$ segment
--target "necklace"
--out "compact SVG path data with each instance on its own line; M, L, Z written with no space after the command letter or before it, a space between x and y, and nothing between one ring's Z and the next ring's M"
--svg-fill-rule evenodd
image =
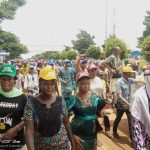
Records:
M92 104L89 98L90 98L90 96L87 98L83 98L80 94L79 92L78 95L80 97L78 97L80 100L82 107L92 107ZM90 92L87 93L90 94Z
M88 99L81 99L82 108L83 107L92 107L92 104L90 100Z

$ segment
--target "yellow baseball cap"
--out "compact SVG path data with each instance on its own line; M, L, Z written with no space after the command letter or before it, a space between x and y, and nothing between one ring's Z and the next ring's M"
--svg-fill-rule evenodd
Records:
M41 69L39 74L39 78L41 78L45 80L55 80L56 79L56 75L55 71L51 68L50 67L46 67L42 69Z
M130 67L123 67L122 72L126 73L130 72L129 73L133 72L133 69Z

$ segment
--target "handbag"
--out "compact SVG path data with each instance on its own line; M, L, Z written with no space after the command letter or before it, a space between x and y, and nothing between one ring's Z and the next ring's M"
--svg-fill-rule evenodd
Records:
M118 98L116 104L115 102L115 107L118 109L125 110L129 110L130 108L130 106L121 100L119 99Z

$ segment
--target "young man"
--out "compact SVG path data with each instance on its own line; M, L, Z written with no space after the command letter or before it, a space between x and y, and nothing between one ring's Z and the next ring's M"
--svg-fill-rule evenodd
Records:
M113 48L112 51L112 55L109 56L104 62L104 64L106 64L108 69L109 69L110 74L109 79L110 77L109 81L110 81L111 92L112 92L116 89L114 89L116 80L111 78L114 78L112 77L119 78L122 76L122 75L120 71L120 70L122 67L120 58L121 52L121 51L120 47L117 46Z
M116 118L114 122L113 131L113 135L115 138L119 138L119 134L117 133L117 129L122 117L124 113L126 113L128 120L129 128L130 138L132 141L131 132L131 128L130 124L131 118L131 114L129 110L129 104L131 100L131 84L138 82L144 83L141 81L137 81L136 79L132 78L130 78L132 72L132 68L130 67L124 67L122 71L123 73L123 77L118 80L116 84L117 101L116 103L117 113Z
M29 95L30 96L34 96L38 94L38 84L39 86L38 79L38 74L35 72L34 67L35 66L30 66L29 73L27 73L27 75L25 77L25 81L24 88L28 91Z

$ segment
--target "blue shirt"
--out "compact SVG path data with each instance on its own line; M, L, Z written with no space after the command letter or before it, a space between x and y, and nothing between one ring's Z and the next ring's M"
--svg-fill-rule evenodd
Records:
M135 83L138 81L136 79L132 78L128 78L128 80L127 80L122 77L122 79L121 77L118 81L117 79L116 86L116 92L117 94L121 94L128 102L130 102L131 96L131 84Z

